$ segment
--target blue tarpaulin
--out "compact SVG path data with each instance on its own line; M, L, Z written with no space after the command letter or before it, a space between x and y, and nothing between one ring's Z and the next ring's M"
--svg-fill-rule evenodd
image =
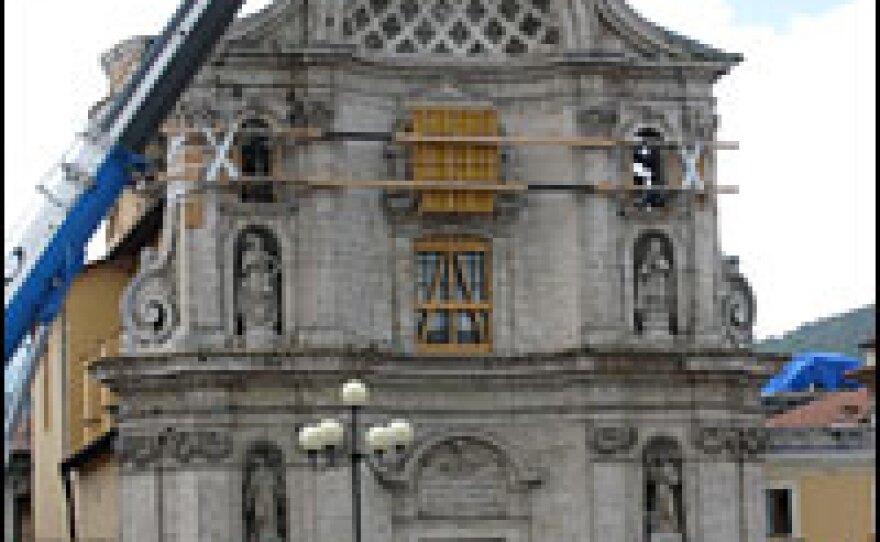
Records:
M809 390L812 385L825 391L841 391L858 389L862 385L845 377L845 373L858 368L863 364L860 360L840 354L830 353L807 352L795 355L792 360L787 363L780 372L769 380L762 389L762 395L768 395L785 392L800 392Z

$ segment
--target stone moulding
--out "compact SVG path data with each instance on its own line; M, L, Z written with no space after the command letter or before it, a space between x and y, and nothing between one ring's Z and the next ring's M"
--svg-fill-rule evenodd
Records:
M634 448L638 441L638 432L635 427L623 425L606 425L591 428L588 433L588 442L591 450L600 455L608 456L628 453Z
M496 435L484 431L470 430L456 430L445 432L437 432L420 439L405 459L402 468L398 472L383 468L372 462L368 464L374 469L382 483L388 486L402 489L415 487L420 470L426 458L439 447L447 443L470 441L493 450L509 469L510 478L509 482L512 489L526 490L541 483L543 478L540 474L540 469L531 463L523 452Z
M735 427L716 425L704 425L694 429L692 433L692 445L699 451L707 455L729 455L741 457L754 457L764 453L767 447L767 431L762 427Z
M124 291L121 303L121 311L126 343L129 348L150 347L158 346L167 342L178 328L180 321L172 275L171 262L175 249L175 237L180 211L179 204L171 197L166 204L164 228L160 242L160 253L147 248L142 252L140 269L137 275Z
M181 432L169 428L159 433L144 435L129 435L121 434L117 442L117 452L121 465L134 470L153 467L163 460L178 464L184 464L201 461L211 463L221 462L230 457L233 449L232 438L228 433L216 431L195 431Z

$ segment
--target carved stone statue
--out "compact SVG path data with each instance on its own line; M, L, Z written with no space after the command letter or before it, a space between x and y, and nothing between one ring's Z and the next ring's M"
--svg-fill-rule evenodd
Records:
M680 480L676 464L671 460L663 458L656 458L649 466L649 476L654 488L654 509L650 510L649 523L651 533L680 533L679 521L680 505L675 489L680 483Z
M279 292L280 262L277 256L273 255L264 245L264 238L258 234L246 233L242 241L241 263L238 287L238 303L236 310L242 324L242 332L246 337L259 339L275 336L279 320Z
M247 542L282 542L278 534L281 528L281 519L278 512L278 505L275 492L276 476L267 463L266 458L258 456L254 458L253 468L248 483L245 489L245 504L247 512L252 521L247 534Z
M659 239L650 239L648 249L637 270L637 285L636 312L641 318L643 334L654 337L669 337L671 329L671 319L672 305L670 292L672 271L671 263L664 254L663 245Z

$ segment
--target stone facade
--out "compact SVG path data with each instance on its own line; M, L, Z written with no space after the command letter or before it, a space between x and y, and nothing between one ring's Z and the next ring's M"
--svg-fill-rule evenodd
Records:
M144 249L139 270L122 299L122 354L97 363L94 374L118 395L121 540L132 541L350 540L351 496L347 469L311 468L295 442L298 428L324 417L346 418L337 390L352 376L366 381L373 393L364 414L367 426L401 416L413 421L417 439L396 469L368 461L363 470L365 540L399 542L761 541L764 532L760 458L764 441L749 344L755 306L748 283L719 248L716 193L677 190L661 196L616 190L632 182L628 146L512 145L503 148L503 179L533 184L532 190L496 194L489 215L418 213L413 191L368 187L369 179L407 180L407 148L390 138L286 138L281 135L305 128L329 133L392 134L406 123L410 103L490 106L497 111L502 135L630 140L650 131L673 145L714 139L717 124L712 84L741 59L672 34L643 20L619 0L329 1L281 1L235 25L168 119L165 213L158 247ZM486 241L492 304L490 353L475 355L425 355L418 348L416 243L421 239L446 236ZM716 186L715 149L706 148L696 175L694 154L666 160L692 185ZM246 163L245 144L278 175L302 182L248 183L269 168ZM365 181L359 188L340 190L318 183L330 180ZM264 126L266 140L251 140L242 126ZM192 134L210 126L201 140L175 131L182 126Z

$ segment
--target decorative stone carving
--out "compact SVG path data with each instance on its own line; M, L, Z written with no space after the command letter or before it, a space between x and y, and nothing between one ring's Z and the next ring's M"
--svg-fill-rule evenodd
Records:
M707 426L696 428L693 437L693 443L695 448L707 454L713 455L725 452L735 452L740 434L735 429L727 427Z
M148 435L120 435L117 445L117 451L120 462L131 468L148 468L163 459L183 463L198 461L218 462L228 458L233 450L231 436L227 433L211 431L183 432L170 430L158 434Z
M281 261L278 255L277 242L269 232L261 228L248 228L241 233L236 245L235 294L235 306L236 334L245 336L248 345L259 345L268 343L281 332Z
M368 0L346 2L343 24L343 35L370 52L383 51L393 53L426 53L467 56L486 55L516 55L540 51L551 51L560 45L561 32L557 14L552 2L513 0L389 0L380 2Z
M163 278L154 277L144 281L138 291L131 315L132 331L139 343L152 344L160 344L165 342L170 336L178 324L179 317L170 287Z
M636 427L616 426L605 426L592 429L590 439L590 443L591 447L596 453L605 455L626 453L634 447L638 439L638 433Z
M417 483L420 513L430 516L459 517L498 517L508 514L508 496L510 481L504 462L496 450L481 442L467 438L458 438L437 444L423 459Z
M151 347L163 345L169 341L180 326L180 318L174 281L174 270L172 261L176 248L176 239L177 225L180 219L180 208L182 204L174 195L170 194L165 208L164 225L158 251L148 247L142 250L138 273L123 293L121 305L123 326L129 347Z
M682 115L682 132L685 134L690 134L693 138L706 141L713 139L716 126L716 119L712 114L710 110L703 108L690 107L685 109Z
M665 238L651 235L639 240L643 250L637 250L637 258L635 278L635 313L638 331L644 336L653 339L662 339L670 337L672 329L672 315L674 314L673 269L671 254L668 243L664 243Z
M756 319L755 297L748 282L739 271L738 259L734 257L724 259L724 273L725 281L722 294L721 306L722 318L722 325L726 339L733 345L742 347L751 344L753 340L753 330Z
M132 467L145 467L151 465L161 457L161 446L157 435L131 435L129 436L120 436L117 442L117 453L120 463Z
M619 123L619 112L617 108L612 106L598 107L588 108L581 110L577 113L577 118L581 133L587 136L595 136L607 134L611 134L614 129Z
M746 428L741 430L739 444L739 450L742 455L747 457L756 456L764 453L767 447L768 437L766 428L761 427Z
M693 441L695 448L709 455L728 454L747 457L762 454L766 448L767 440L766 430L760 427L739 428L715 426L698 427L694 432Z
M196 439L198 443L197 449L200 456L209 461L220 461L230 456L232 452L232 440L230 435L226 433L216 432L201 432L196 434Z
M319 99L311 97L300 97L291 92L287 97L288 111L288 121L291 126L299 128L309 127L314 128L331 129L336 114L333 104L327 99Z
M170 262L174 247L174 233L179 211L176 202L170 201L166 206L165 227L161 244L162 252L158 254L153 248L145 248L141 253L139 273L128 286L123 295L121 307L123 326L131 346L149 347L161 345L167 342L178 327L180 320L173 283L170 277Z
M251 449L246 459L243 492L243 510L245 526L245 542L282 542L287 540L286 513L286 502L282 453L277 447L267 444L260 444Z

